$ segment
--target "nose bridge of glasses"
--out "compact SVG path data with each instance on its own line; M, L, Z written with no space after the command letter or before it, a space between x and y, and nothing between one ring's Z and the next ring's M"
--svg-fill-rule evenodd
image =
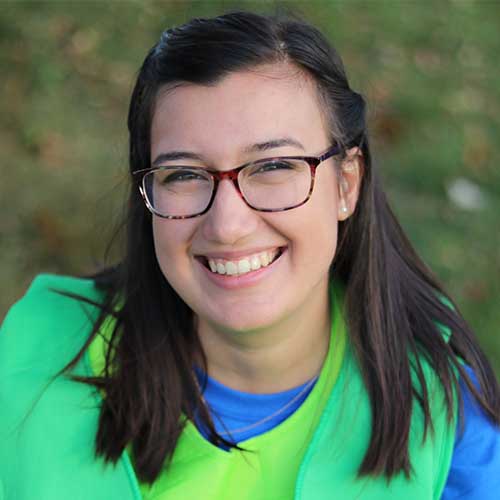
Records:
M225 221L226 226L230 228L233 221L241 220L242 213L251 209L239 187L237 176L238 172L230 171L226 172L220 172L215 176L214 189L211 200L208 207L212 215L209 220Z
M222 171L212 172L212 174L215 180L215 184L214 188L218 190L218 185L221 181L226 180L230 181L234 186L239 196L242 197L242 195L239 184L238 179L238 173L242 169L239 168L226 171Z
M223 171L213 171L212 173L215 178L219 181L226 179L228 179L234 182L238 178L238 174L240 169L231 169L233 170Z

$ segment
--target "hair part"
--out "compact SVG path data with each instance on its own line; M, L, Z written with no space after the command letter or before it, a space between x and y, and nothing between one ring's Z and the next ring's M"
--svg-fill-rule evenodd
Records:
M316 28L298 19L264 16L245 12L234 12L210 19L197 19L165 31L143 61L132 96L128 116L130 173L150 166L150 129L156 101L161 92L181 84L213 85L229 74L287 60L313 79L323 102L331 138L345 149L358 146L362 152L363 176L356 209L352 216L339 224L339 245L329 273L345 287L345 308L349 339L358 361L372 409L372 430L369 445L359 469L359 475L383 475L390 479L400 472L410 476L409 436L415 400L424 413L424 438L432 427L431 402L423 367L427 362L442 386L450 423L455 411L454 394L459 394L458 377L462 377L484 411L497 425L500 421L500 392L494 373L467 324L452 301L415 252L391 210L382 189L377 169L372 161L366 123L366 105L362 96L350 88L340 56ZM171 458L186 420L198 419L209 431L210 439L215 445L236 446L217 434L192 370L193 359L204 359L192 312L165 279L155 257L150 215L143 203L132 174L127 216L127 238L125 254L120 264L94 276L96 286L105 292L101 312L84 347L66 368L68 372L78 362L110 313L116 319L103 376L77 379L104 389L106 396L101 407L95 452L114 463L131 443L136 472L140 480L152 483ZM469 364L478 376L479 390L473 385L458 358ZM443 338L442 327L452 331L449 342Z

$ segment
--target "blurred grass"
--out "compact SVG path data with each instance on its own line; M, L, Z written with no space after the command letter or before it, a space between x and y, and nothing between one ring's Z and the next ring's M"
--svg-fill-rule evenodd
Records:
M101 2L49 1L0 3L0 107L0 217L1 279L0 318L11 303L20 297L36 272L81 273L91 272L102 260L105 246L119 218L126 191L125 177L127 156L126 111L134 77L147 51L165 27L184 22L194 16L214 15L235 7L272 12L277 5L299 10L330 37L344 58L353 86L367 96L370 107L370 121L375 156L395 210L419 252L456 299L500 374L500 341L496 331L500 320L500 235L498 217L500 210L500 146L500 68L498 64L500 12L499 3L463 0L435 2L386 1L258 2L200 1L142 2L129 0ZM481 189L486 206L476 210L465 210L453 202L446 192L455 178L467 178Z

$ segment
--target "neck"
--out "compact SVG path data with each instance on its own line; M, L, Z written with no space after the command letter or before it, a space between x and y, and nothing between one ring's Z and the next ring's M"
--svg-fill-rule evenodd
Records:
M198 333L207 362L207 371L210 376L227 386L241 391L255 393L270 393L283 391L301 385L319 374L328 350L331 326L328 295L326 292L324 301L312 304L304 310L302 309L269 327L246 331L228 331L199 319Z

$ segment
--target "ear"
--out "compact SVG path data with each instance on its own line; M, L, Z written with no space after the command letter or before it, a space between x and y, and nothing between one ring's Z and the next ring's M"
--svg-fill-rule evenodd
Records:
M357 203L364 169L363 156L361 150L357 147L349 149L346 153L346 157L342 162L339 168L338 173L339 200L338 205L338 221L346 220L354 211Z

